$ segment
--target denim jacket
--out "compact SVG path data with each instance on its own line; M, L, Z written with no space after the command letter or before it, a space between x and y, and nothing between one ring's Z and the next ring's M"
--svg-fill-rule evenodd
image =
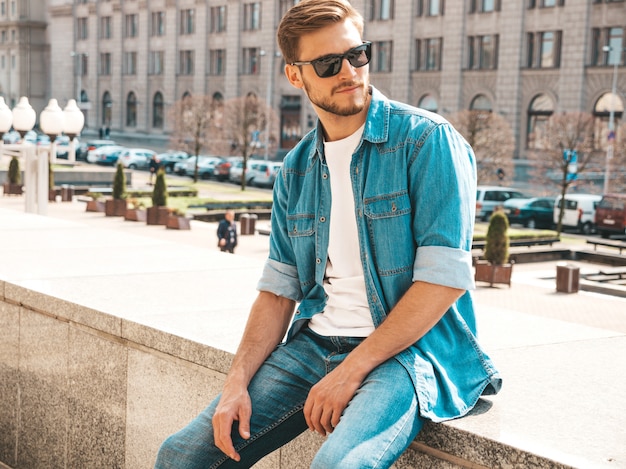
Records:
M441 116L388 99L372 86L372 97L362 138L353 155L350 168L361 257L370 309L375 327L380 324L415 280L467 290L474 288L471 254L475 209L476 173L474 154L465 140ZM319 123L286 157L281 171L275 182L269 253L258 288L299 302L287 339L291 337L314 315L324 310L326 299L323 284L327 256L331 194L328 168L324 158L322 130ZM476 340L476 324L471 293L467 291L427 334L395 357L407 370L413 380L422 416L433 421L440 421L464 415L474 406L481 394L491 394L500 390L501 382L498 372Z

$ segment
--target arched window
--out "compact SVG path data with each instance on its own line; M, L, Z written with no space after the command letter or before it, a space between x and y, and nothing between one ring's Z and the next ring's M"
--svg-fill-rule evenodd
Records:
M426 94L420 99L418 103L418 107L436 113L438 110L438 103L435 97L430 94Z
M539 143L537 138L546 124L551 115L554 113L554 105L551 98L544 94L538 94L530 103L527 113L527 126L526 145L528 149L538 148Z
M595 140L593 145L597 149L606 150L609 136L611 115L611 110L613 113L613 131L618 132L624 109L624 103L620 95L609 92L602 95L598 100L594 108L594 116L595 120L594 133Z
M161 92L156 92L153 98L153 115L152 124L153 128L162 129L164 124L164 103L163 96Z
M112 106L113 102L110 94L108 91L104 91L102 99L102 125L109 126L111 125L112 110Z
M492 105L490 100L484 95L480 94L475 97L471 102L470 106L470 110L492 112Z
M136 123L137 111L137 103L136 96L134 92L130 92L127 96L126 103L126 126L131 127L136 127L137 121Z

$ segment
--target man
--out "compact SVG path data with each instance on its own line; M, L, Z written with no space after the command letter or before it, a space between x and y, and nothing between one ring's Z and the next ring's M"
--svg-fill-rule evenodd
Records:
M235 219L235 214L233 210L226 210L224 218L218 225L217 231L218 241L218 246L222 252L234 253L234 249L237 245L237 229Z
M158 456L157 468L248 467L308 428L327 437L311 466L320 469L388 467L400 456L428 420L439 421L466 415L484 391L497 392L501 384L497 371L476 342L473 303L467 290L473 287L471 248L475 202L475 160L469 146L442 117L388 100L369 84L370 44L362 40L363 18L344 0L302 0L284 16L278 30L279 45L286 63L285 72L291 84L305 93L318 115L318 125L287 156L275 184L269 257L258 285L259 292L221 395L188 426L165 441Z

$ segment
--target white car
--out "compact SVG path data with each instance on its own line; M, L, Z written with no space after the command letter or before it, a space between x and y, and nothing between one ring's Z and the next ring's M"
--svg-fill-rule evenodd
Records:
M282 162L260 161L254 161L249 164L248 174L249 180L248 184L260 187L273 187L276 176L282 166Z
M587 234L592 233L595 229L595 216L596 208L602 198L602 195L586 194L565 194L564 212L562 222L562 228L575 229L582 233ZM558 196L554 205L553 220L556 226L558 222L562 201L561 196Z
M148 169L151 159L156 156L156 152L152 150L139 148L125 149L119 156L118 160L125 168L134 169Z

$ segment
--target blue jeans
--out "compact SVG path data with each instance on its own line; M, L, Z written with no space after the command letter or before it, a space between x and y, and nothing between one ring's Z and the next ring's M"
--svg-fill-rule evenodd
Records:
M234 447L241 457L239 464L230 459L214 445L211 421L219 396L203 412L184 428L166 439L159 450L155 469L170 469L248 468L263 457L292 440L307 429L303 413L303 406L311 387L344 360L348 353L360 343L363 339L344 337L322 337L305 327L288 343L277 348L258 371L248 388L252 402L251 437L247 440L240 438L236 422L232 432ZM338 425L325 441L315 457L311 467L323 469L388 468L405 450L423 426L413 385L407 372L396 360L390 359L379 366L369 374L345 410Z

